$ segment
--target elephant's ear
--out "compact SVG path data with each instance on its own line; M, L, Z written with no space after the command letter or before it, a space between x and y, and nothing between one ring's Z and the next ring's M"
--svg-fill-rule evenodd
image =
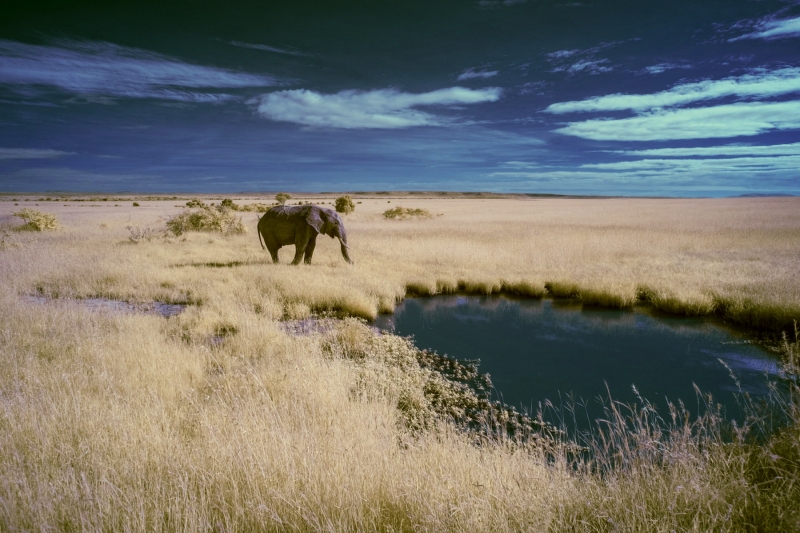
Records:
M322 217L322 213L320 209L312 207L307 213L306 218L307 223L315 229L319 233L322 231L323 225L325 221Z

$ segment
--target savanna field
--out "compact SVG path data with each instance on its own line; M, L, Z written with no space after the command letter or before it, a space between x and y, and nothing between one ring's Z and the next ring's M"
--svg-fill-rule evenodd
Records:
M800 407L795 320L800 318L800 198L677 199L611 199L439 197L354 194L355 212L344 216L354 266L344 262L337 242L320 235L311 265L290 266L295 247L282 248L278 266L260 246L255 226L261 213L236 210L247 232L165 232L169 218L188 210L185 199L61 197L58 201L11 195L0 199L0 531L795 531L800 530ZM483 429L463 424L464 413L478 404L474 393L431 368L409 340L387 334L375 336L367 322L410 294L429 295L455 292L572 298L588 306L623 308L641 305L677 315L714 315L772 344L785 369L768 406L748 403L749 418L733 427L713 407L699 413L676 404L658 413L646 404L611 409L592 435L577 443L550 429L511 436L489 423ZM183 312L172 317L96 309L78 303L85 298L105 298L144 305L156 302L187 305ZM18 230L24 221L12 215L26 207L55 215L60 227L52 231ZM285 325L319 317L339 319L301 336ZM382 213L399 206L426 210L433 216L386 219ZM310 201L330 208L335 196L300 196L288 202ZM271 197L231 197L237 205L273 202Z

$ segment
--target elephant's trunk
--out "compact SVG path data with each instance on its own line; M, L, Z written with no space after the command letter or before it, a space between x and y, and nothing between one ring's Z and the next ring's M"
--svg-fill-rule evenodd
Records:
M347 244L347 240L346 235L342 235L339 239L341 246L341 251L342 255L347 262L351 264L353 263L349 255L349 245Z

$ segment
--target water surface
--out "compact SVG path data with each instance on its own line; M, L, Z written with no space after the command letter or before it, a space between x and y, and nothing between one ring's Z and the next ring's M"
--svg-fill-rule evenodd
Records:
M490 374L498 395L508 404L536 412L539 402L549 399L558 405L567 392L587 401L589 417L593 418L603 414L596 397L605 395L628 403L637 399L630 386L635 385L641 395L657 405L665 415L666 398L684 401L693 413L699 412L693 383L725 406L729 416L737 416L738 410L733 395L738 389L723 361L739 379L743 390L757 396L767 394L766 376L778 373L775 357L717 320L652 315L645 312L582 308L552 300L508 299L501 297L436 296L429 298L408 298L398 306L394 315L379 316L374 325L404 336L413 335L416 345L459 359L481 359L480 370Z

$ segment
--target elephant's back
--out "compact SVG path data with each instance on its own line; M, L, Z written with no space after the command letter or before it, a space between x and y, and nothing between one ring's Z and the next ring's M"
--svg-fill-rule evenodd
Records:
M282 242L293 241L295 234L297 225L305 219L302 212L303 206L279 206L271 209L265 213L259 221L258 226L258 230L264 235L272 235Z
M277 206L268 210L262 218L262 220L267 220L290 219L302 215L307 206Z

